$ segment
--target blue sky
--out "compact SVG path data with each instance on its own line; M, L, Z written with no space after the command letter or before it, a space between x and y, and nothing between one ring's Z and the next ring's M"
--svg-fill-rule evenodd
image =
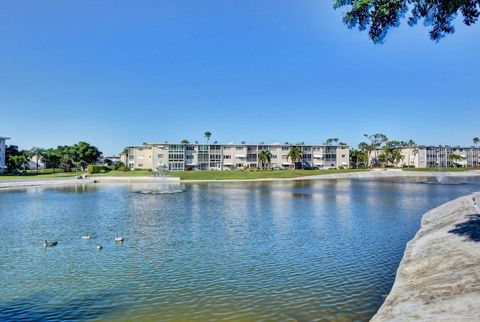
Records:
M432 42L423 26L409 27L405 24L388 35L384 44L373 45L366 33L348 29L342 22L342 11L333 11L331 1L320 0L222 1L33 1L3 0L0 4L0 135L13 137L10 142L23 148L56 146L85 140L97 146L107 154L119 153L124 146L148 142L179 141L183 139L203 141L203 133L209 129L213 134L212 139L221 142L293 142L320 143L329 137L336 137L352 145L359 144L364 133L383 133L400 140L414 139L421 144L470 145L472 137L480 135L480 79L480 58L479 25L467 27L457 23L457 32L438 43Z

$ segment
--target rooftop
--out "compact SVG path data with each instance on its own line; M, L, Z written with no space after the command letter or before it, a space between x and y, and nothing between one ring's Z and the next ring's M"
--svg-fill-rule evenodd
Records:
M305 144L304 142L296 143L291 143L287 142L283 143L262 143L264 142L258 143L245 143L247 142L235 143L231 142L227 143L219 143L215 141L211 143L184 143L174 142L152 143L146 143L146 142L141 145L135 145L127 146L127 148L134 147L149 147L153 146L172 145L187 145L194 146L203 145L226 146L305 146L309 147L318 146L334 146L349 147L349 145L333 144L328 145L326 144Z

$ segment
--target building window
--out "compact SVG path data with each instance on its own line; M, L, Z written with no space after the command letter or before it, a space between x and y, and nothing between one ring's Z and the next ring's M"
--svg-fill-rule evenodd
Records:
M158 154L158 158L162 158L165 156L162 154Z
M221 154L210 154L210 161L220 161L221 159Z
M183 162L170 162L169 165L169 170L174 170L172 171L178 170L176 171L181 170L185 169L182 167L184 166Z

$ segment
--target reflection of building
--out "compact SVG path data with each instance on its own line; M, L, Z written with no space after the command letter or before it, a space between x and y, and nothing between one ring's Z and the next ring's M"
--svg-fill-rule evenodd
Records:
M156 170L157 166L162 164L170 170L212 170L254 168L262 167L258 157L260 152L264 150L270 150L272 157L269 168L287 168L292 167L292 161L286 158L289 151L295 145L303 151L302 161L306 167L311 166L322 168L336 168L349 166L349 147L345 145L328 145L282 144L258 144L254 145L246 144L165 144L147 144L127 147L120 160L131 168Z
M4 172L4 171L6 168L6 163L5 165L6 159L6 153L5 155L6 147L6 140L11 139L7 137L0 137L0 173Z
M406 167L425 168L454 166L473 167L480 166L480 147L467 147L435 146L417 146L415 147L405 147L401 148L401 152L403 159L394 166L400 167ZM375 163L375 155L372 154L371 160ZM382 152L377 149L378 156ZM458 156L458 161L456 158L452 158L452 156Z

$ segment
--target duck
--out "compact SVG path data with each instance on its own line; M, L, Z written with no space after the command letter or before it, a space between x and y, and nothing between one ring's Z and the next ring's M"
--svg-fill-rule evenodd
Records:
M83 234L82 239L86 240L90 240L91 238L91 236L89 235L84 235Z
M52 247L57 245L58 243L57 241L51 242L49 242L46 240L45 239L43 244L45 248L48 247Z
M97 250L101 250L103 248L102 245L98 245L100 244L96 245L96 248Z
M124 240L124 238L120 236L115 236L115 241L118 242L123 242Z

